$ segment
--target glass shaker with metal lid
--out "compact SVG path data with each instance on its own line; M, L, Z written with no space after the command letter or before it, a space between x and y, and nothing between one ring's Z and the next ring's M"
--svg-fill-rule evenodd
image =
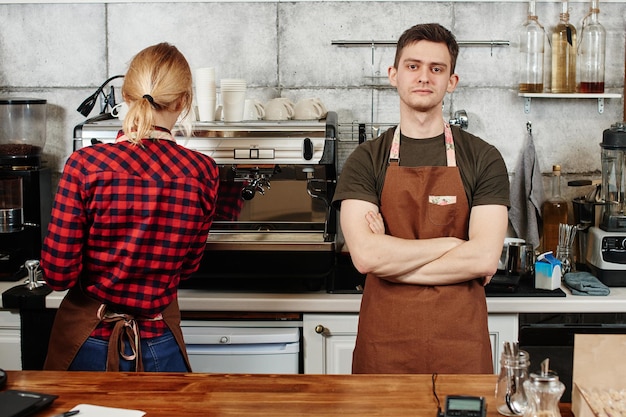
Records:
M531 373L530 379L524 382L524 388L528 402L524 412L524 417L561 417L558 403L565 389L564 384L560 381L558 376L554 372L549 370L549 359L545 359L541 364L541 369L540 374Z

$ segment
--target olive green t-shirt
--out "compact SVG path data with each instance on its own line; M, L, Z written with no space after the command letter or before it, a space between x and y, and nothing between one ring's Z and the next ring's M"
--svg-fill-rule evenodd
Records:
M481 139L452 125L456 160L470 207L481 205L501 205L510 206L509 195L510 190L507 168L499 151L493 146ZM395 128L391 128L377 138L360 144L347 159L339 176L338 183L333 199L333 205L339 209L341 201L347 199L355 199L367 201L379 206L389 157L390 148ZM424 139L414 139L401 135L400 156L400 166L447 166L444 135L442 134L436 137Z

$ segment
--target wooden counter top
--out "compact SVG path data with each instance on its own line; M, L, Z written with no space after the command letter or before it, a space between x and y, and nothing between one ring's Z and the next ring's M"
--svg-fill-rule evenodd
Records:
M149 417L246 416L280 417L333 416L436 417L437 406L432 391L431 375L231 375L192 373L188 374L158 373L117 373L22 371L8 371L8 388L59 395L50 408L40 412L34 417L46 417L69 410L79 404L86 404L141 410ZM446 395L455 394L483 396L487 399L488 416L498 416L494 403L495 375L438 375L436 382L436 391L443 404ZM562 406L563 417L571 416L568 404Z

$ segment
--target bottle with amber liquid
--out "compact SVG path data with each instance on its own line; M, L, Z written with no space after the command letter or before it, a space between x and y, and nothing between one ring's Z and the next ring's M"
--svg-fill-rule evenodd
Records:
M527 19L519 32L519 50L520 56L519 72L519 92L524 93L542 93L544 88L544 44L545 34L543 26L539 23L535 8L535 0L530 0L528 7L528 14Z
M577 33L575 27L569 22L568 1L562 1L562 9L559 22L552 32L552 60L551 93L576 93L576 75Z
M605 65L606 31L598 19L599 11L599 0L591 0L589 11L583 20L578 49L578 78L579 82L578 89L579 93L604 93Z
M567 202L561 195L561 169L560 165L554 165L553 168L551 182L551 192L550 196L542 205L542 218L543 222L542 239L543 252L552 251L556 257L559 236L559 224L568 224L568 206Z

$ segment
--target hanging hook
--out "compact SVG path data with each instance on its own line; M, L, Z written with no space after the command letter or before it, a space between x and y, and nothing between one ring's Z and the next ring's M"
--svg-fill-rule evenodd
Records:
M527 121L526 125L527 131L530 134L532 134L532 125L531 121Z

